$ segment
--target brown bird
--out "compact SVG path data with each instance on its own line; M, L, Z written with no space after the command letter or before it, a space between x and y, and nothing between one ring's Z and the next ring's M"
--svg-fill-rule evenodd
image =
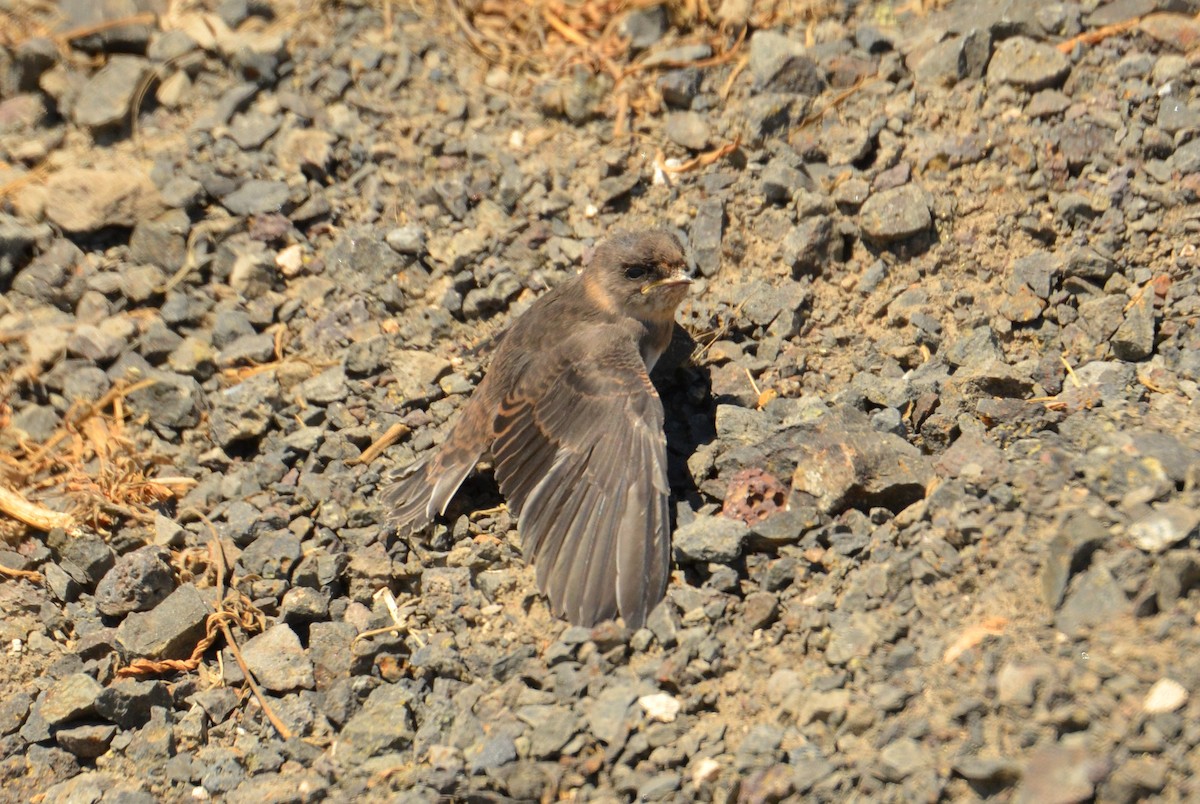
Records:
M586 627L621 614L628 626L638 629L665 593L670 557L668 490L663 406L648 374L671 340L675 311L690 283L681 243L668 232L651 231L616 234L598 246L590 263L582 272L536 300L502 335L490 368L438 450L407 467L380 495L400 533L422 530L444 511L460 485L485 453L490 452L498 485L518 523L524 557L536 566L537 582L556 614Z

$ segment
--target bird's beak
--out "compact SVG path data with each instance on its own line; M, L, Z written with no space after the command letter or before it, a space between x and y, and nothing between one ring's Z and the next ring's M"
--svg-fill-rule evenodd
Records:
M646 294L657 288L684 286L692 283L693 279L685 273L679 272L668 277L651 282L641 289L641 294Z

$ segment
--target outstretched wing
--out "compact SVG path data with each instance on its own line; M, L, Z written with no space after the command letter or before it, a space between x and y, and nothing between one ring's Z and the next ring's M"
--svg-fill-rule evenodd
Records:
M519 516L523 553L536 567L538 584L555 611L576 624L590 626L621 613L629 627L639 628L666 591L670 554L668 489L662 403L649 379L632 330L619 325L590 326L548 350L500 402L492 446L497 482L511 510Z

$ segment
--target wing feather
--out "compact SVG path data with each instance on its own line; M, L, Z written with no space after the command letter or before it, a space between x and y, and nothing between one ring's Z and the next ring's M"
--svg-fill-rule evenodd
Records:
M498 482L512 510L519 513L523 552L536 565L538 582L556 612L563 612L573 623L590 625L620 614L631 627L639 627L664 594L669 570L668 491L662 406L638 350L637 333L619 324L582 329L542 355L503 399L492 449Z

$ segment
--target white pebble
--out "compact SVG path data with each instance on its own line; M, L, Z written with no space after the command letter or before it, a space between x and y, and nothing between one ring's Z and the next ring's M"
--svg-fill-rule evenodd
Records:
M1148 714L1157 714L1173 712L1185 704L1188 698L1188 691L1178 682L1169 678L1161 678L1153 685L1146 697L1143 707L1144 712Z

